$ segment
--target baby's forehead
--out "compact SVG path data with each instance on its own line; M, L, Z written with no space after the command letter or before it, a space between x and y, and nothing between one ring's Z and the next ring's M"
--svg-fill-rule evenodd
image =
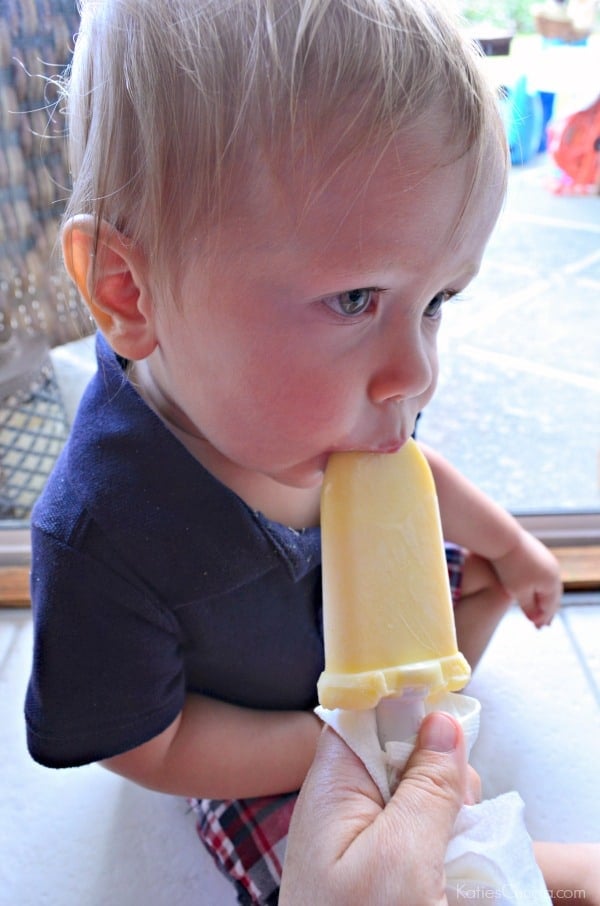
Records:
M506 188L507 158L504 136L492 127L468 147L460 136L456 138L444 123L450 119L443 113L433 110L395 134L353 144L348 147L334 146L336 126L311 137L310 142L300 149L288 147L276 155L260 154L246 175L243 191L236 195L238 215L246 208L254 216L263 209L286 209L292 221L299 222L314 211L327 218L327 203L334 198L339 208L340 199L345 199L349 217L364 197L388 199L391 195L401 201L408 195L418 202L441 203L450 176L465 182L465 211L472 204L491 196L500 200Z
M488 235L496 220L504 197L505 159L500 142L488 140L482 149L475 145L466 152L432 145L419 154L426 131L419 142L414 134L408 143L403 138L380 147L371 147L331 166L318 155L304 159L302 167L281 169L264 160L255 162L252 175L247 172L243 195L237 195L222 222L210 232L215 252L247 258L251 266L257 258L272 264L295 249L313 265L332 255L328 264L335 268L335 257L346 259L346 249L353 248L357 267L368 262L370 248L381 250L380 269L386 270L386 255L394 266L399 247L419 261L433 236L442 246L459 251L479 233ZM410 228L417 212L423 225L418 231Z

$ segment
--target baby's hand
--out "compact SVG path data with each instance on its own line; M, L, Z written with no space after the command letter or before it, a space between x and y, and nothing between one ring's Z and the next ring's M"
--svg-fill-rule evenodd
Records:
M517 542L505 555L493 562L493 566L500 581L504 587L517 601L528 618L539 628L550 624L559 607L562 587L557 561L547 548L529 533L521 530Z

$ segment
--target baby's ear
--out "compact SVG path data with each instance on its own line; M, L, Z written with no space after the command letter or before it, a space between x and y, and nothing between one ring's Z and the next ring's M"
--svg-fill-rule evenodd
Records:
M140 360L147 357L156 348L152 299L148 289L146 259L140 249L107 223L102 222L98 229L92 215L79 215L69 220L63 229L62 246L66 268L77 286L98 326L114 350L121 356L130 360Z

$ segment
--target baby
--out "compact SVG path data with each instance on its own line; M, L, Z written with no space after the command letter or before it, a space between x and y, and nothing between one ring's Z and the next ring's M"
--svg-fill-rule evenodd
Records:
M322 662L319 497L327 456L338 450L394 452L406 441L436 388L436 339L443 307L474 278L503 201L507 171L506 145L493 94L482 79L477 57L441 4L421 0L86 0L68 87L68 111L74 187L63 231L65 263L98 324L98 370L84 396L68 443L32 517L32 594L36 651L26 704L29 750L38 762L56 767L98 762L146 787L194 798L202 837L248 902L276 902L284 835L295 798L312 761L321 725L312 711ZM516 599L537 627L549 623L560 602L557 564L544 548L433 451L427 450L439 496L457 587L456 618L460 648L475 665L510 600Z

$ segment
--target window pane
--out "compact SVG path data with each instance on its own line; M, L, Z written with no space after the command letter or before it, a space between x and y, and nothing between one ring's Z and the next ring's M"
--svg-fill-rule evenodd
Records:
M502 504L516 512L600 509L598 470L600 415L600 205L599 197L554 195L548 187L553 165L545 155L537 155L530 164L512 168L507 205L491 241L480 274L458 302L447 305L440 337L441 372L438 393L422 417L418 437L439 449L472 480Z

